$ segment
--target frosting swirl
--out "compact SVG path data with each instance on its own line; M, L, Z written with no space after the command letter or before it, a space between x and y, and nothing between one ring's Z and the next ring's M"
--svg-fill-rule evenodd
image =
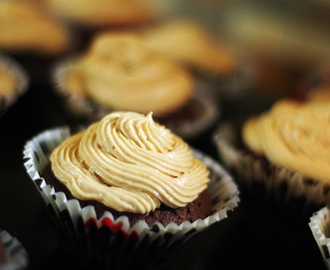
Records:
M293 171L297 171L308 177L315 179L330 181L330 127L329 123L330 119L330 100L314 99L304 104L287 100L281 100L274 104L271 110L257 117L250 118L244 125L242 131L242 137L244 142L250 149L258 154L263 155L272 163L285 167Z
M81 62L81 68L83 75L85 85L86 95L99 104L114 110L128 110L146 114L151 111L157 116L162 116L175 111L187 103L191 97L194 86L194 84L191 74L171 61L153 53L144 46L136 35L130 34L117 34L112 33L101 35L94 41L92 46Z
M146 116L137 113L127 112L115 112L106 116L99 122L93 124L84 132L74 135L62 143L52 154L51 159L53 172L58 179L65 184L75 197L82 200L96 200L111 208L122 212L145 213L155 210L163 203L173 208L181 207L192 201L206 188L208 181L208 171L203 163L192 156L188 144L163 126L153 121L151 113Z

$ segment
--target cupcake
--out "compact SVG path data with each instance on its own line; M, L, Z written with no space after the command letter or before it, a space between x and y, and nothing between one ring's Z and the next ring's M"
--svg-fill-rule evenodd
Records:
M146 46L157 52L182 64L192 69L205 74L209 74L215 76L225 76L234 71L237 65L237 59L234 51L226 45L210 35L206 29L195 21L191 20L175 20L173 21L165 22L147 30L142 33L142 38Z
M169 20L144 29L140 33L141 37L146 46L152 50L182 65L191 71L195 77L202 81L211 89L215 96L221 100L229 98L230 99L240 97L246 93L257 82L257 71L254 64L243 59L233 47L231 47L218 37L211 33L204 25L193 19L178 19L174 20Z
M93 42L89 50L83 55L75 59L71 59L55 67L54 75L55 87L63 98L63 102L70 115L88 122L92 122L111 111L121 110L134 111L145 114L152 111L155 118L160 122L177 131L184 126L182 122L187 126L184 130L188 130L186 134L193 135L204 130L214 122L218 115L218 108L208 92L206 87L196 90L198 83L189 71L176 63L148 49L143 43L138 35L131 33L105 33L98 36ZM203 97L194 95L198 91L203 92ZM197 128L191 128L197 123ZM184 131L178 135L184 135Z
M0 36L0 50L4 52L17 53L31 53L43 56L52 56L60 54L68 49L70 42L70 36L67 30L61 22L51 17L40 8L41 7L32 1L16 0L11 1L0 1L0 23L1 27Z
M10 1L0 1L0 50L9 55L19 62L27 71L31 79L37 83L44 82L47 75L48 70L53 60L69 51L71 44L71 34L65 25L57 19L51 16L40 7L35 1L16 0Z
M38 187L58 225L78 260L92 267L100 268L113 267L127 268L132 267L157 267L165 264L172 252L191 237L226 216L238 203L238 191L230 176L214 161L197 150L190 150L189 146L179 137L163 126L153 121L151 113L146 116L130 112L113 112L84 130L72 135L67 127L47 131L34 138L26 144L24 155L27 160L25 165L29 174Z
M306 207L317 207L329 203L330 197L329 191L330 181L328 169L328 149L330 129L328 129L330 101L329 90L316 92L305 102L286 99L281 99L274 104L271 109L257 116L250 117L243 123L242 127L238 127L239 134L235 140L236 132L222 125L215 134L214 141L219 153L220 157L227 166L234 171L241 186L250 189L260 186L264 189L267 195L273 195L282 201L297 200L303 202Z
M18 98L27 90L28 84L28 77L25 72L25 71L16 61L9 57L2 54L0 54L0 116L17 101Z
M78 49L85 48L90 42L94 35L101 31L119 29L136 28L148 24L153 23L157 16L153 7L145 1L129 0L122 1L120 0L114 0L110 1L106 0L73 0L69 1L61 0L43 0L47 9L66 21L74 31L76 37L75 42Z
M7 231L0 229L0 269L5 270L10 270L14 269L15 270L26 269L29 263L29 257L27 252L23 245L15 238L10 235Z
M329 207L327 206L321 209L315 213L313 215L310 219L309 226L313 235L314 238L317 243L324 261L326 269L330 269L330 243L329 226L330 222Z

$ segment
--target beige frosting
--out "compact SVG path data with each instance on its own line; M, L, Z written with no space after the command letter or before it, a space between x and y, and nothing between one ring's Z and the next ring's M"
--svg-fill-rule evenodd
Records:
M97 103L113 110L128 110L146 114L151 111L157 116L163 116L177 110L186 104L191 97L194 89L194 81L190 73L173 62L158 55L153 53L144 46L136 35L126 34L109 33L100 36L94 41L92 46L88 52L82 59L78 61L74 69L70 69L69 73L66 77L70 85L74 84L72 91L76 93L80 92L76 89L79 85L84 88L79 91L84 93L90 98ZM70 81L67 76L72 76Z
M224 75L232 72L236 65L236 57L233 51L224 44L214 38L211 37L203 27L195 22L186 20L178 20L176 21L172 21L146 31L142 36L143 40L148 47L168 57L186 65L208 72L219 75Z
M46 15L33 1L15 0L2 0L0 3L0 46L1 50L10 51L33 51L45 55L52 55L60 53L67 49L70 41L68 32L64 26L53 18Z
M242 137L244 142L250 149L258 154L263 155L271 162L280 166L285 167L293 171L297 171L308 177L315 179L330 181L330 99L318 99L313 99L306 103L300 103L288 100L281 100L274 104L270 111L263 114L257 117L250 118L244 125L242 131Z
M13 74L10 72L8 70L3 64L0 64L0 97L4 97L9 95L15 92L17 88L17 83Z
M71 1L63 0L46 0L49 9L57 14L75 22L86 24L92 26L100 26L123 25L141 23L151 21L155 15L151 7L145 1L137 0L69 0Z
M173 208L181 207L194 200L207 186L209 173L204 164L193 156L187 144L179 137L163 126L154 122L151 113L146 116L137 113L127 112L114 112L104 117L100 122L91 125L86 131L73 136L62 143L52 154L51 159L53 172L58 179L65 184L76 198L83 200L96 200L115 210L123 212L145 213L155 210L163 203Z

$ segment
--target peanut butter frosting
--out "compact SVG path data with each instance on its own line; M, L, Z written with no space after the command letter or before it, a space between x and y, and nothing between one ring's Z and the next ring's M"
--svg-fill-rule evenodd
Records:
M163 116L176 111L187 103L191 98L195 83L190 73L186 70L175 63L147 49L140 41L139 37L133 34L106 33L95 39L90 49L81 59L77 60L74 68L70 69L68 76L72 76L70 84L75 86L74 93L83 92L85 96L97 103L113 110L128 110L146 114L151 111L157 116ZM76 89L79 85L84 88L79 91Z
M47 15L41 8L31 1L17 0L6 1L0 1L0 46L1 50L10 51L32 51L44 55L54 55L62 52L68 48L70 41L69 33L62 23Z
M9 69L2 64L0 64L0 98L3 97L5 97L12 94L16 91L17 87L17 83L15 78L13 74L7 70Z
M184 20L177 20L149 29L142 34L142 39L148 47L172 59L191 67L218 75L225 75L233 71L237 64L236 54L227 46L211 36L203 27L194 21Z
M92 26L128 25L148 22L153 20L155 16L153 8L144 1L138 0L72 0L68 1L64 0L46 0L49 9L61 16L71 21Z
M289 169L294 172L300 172L304 175L313 179L330 181L330 117L330 99L324 99L314 98L305 103L301 103L290 100L281 100L274 104L270 111L266 112L259 116L248 119L244 125L242 131L242 138L247 147L259 155L263 155L271 162L275 164Z
M96 200L111 208L122 212L147 213L159 207L162 203L173 208L181 207L194 200L206 187L209 180L208 176L209 172L201 161L193 157L187 143L168 129L153 121L151 112L147 116L131 112L113 112L98 122L93 124L85 131L72 136L55 149L51 156L52 169L57 179L64 183L75 197L82 200Z

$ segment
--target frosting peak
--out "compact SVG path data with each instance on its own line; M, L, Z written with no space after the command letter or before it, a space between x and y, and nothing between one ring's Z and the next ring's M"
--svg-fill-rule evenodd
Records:
M204 164L192 156L188 144L163 126L153 121L151 112L146 116L137 113L127 112L114 112L104 117L101 121L90 126L85 132L77 134L63 142L53 153L51 157L53 171L56 177L65 184L76 198L84 200L98 200L110 208L123 212L146 213L156 209L163 203L174 208L181 207L192 201L205 189L208 182L208 172Z

